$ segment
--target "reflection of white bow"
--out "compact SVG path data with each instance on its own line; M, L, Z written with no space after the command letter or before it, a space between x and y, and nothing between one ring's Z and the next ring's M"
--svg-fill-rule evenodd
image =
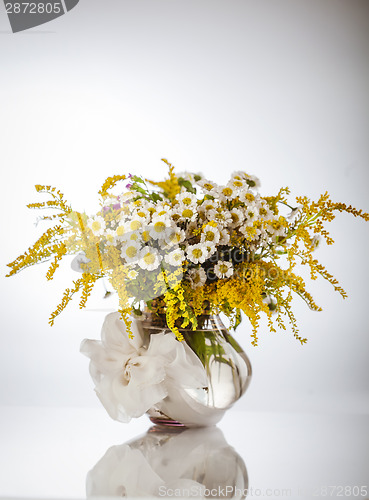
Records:
M172 332L161 332L151 335L145 333L141 322L132 321L133 339L128 338L125 324L120 318L120 313L112 313L106 316L101 333L102 340L83 340L81 347L81 352L90 358L90 372L95 384L95 390L102 403L112 418L126 423L133 417L140 417L153 406L161 402L170 392L177 391L181 388L198 389L207 386L207 379L205 370L200 360L188 346L185 342L178 342Z
M248 477L244 462L234 449L227 444L221 431L216 427L180 430L176 433L168 433L152 428L146 434L127 443L109 448L103 457L88 474L86 482L87 497L156 496L161 497L170 496L209 498L209 492L219 492L218 496L211 493L210 497L243 498L248 486Z

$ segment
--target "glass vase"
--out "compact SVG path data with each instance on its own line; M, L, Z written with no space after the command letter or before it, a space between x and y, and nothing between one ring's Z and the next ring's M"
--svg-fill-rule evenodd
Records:
M148 410L147 414L152 422L158 425L169 426L197 427L214 425L221 419L224 414L245 392L250 382L252 373L250 361L243 350L231 335L217 315L210 315L199 318L199 325L197 330L178 328L187 344L200 360L206 371L207 387L187 388L177 383L173 384L168 383L168 396L163 400ZM146 335L154 335L159 332L170 331L164 321L150 315L142 323Z

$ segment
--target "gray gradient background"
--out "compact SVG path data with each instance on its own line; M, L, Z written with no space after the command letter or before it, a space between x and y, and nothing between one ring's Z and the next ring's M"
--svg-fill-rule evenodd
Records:
M74 10L51 23L23 33L12 34L2 4L0 8L0 45L1 79L0 110L1 144L1 275L5 275L5 264L24 251L42 230L32 225L37 214L25 208L25 203L39 200L32 186L37 183L57 185L76 209L96 209L96 192L107 175L132 171L159 178L165 170L159 159L165 156L181 170L200 171L219 182L225 182L232 170L243 169L261 178L263 195L275 193L281 185L289 185L293 193L316 197L327 189L333 198L369 211L368 191L369 73L369 2L365 0L261 0L239 1L81 0ZM238 404L238 408L273 410L367 411L369 390L368 357L368 225L343 214L330 227L336 246L320 248L318 256L348 292L349 298L344 301L322 280L311 283L310 289L325 311L313 314L296 298L295 308L302 334L310 339L302 348L289 332L269 334L265 325L261 328L259 348L250 346L248 325L245 320L236 336L250 356L255 375L248 393ZM87 311L80 312L75 305L69 307L51 329L46 320L74 276L66 264L49 284L44 277L46 266L30 269L11 279L1 278L0 403L4 405L99 406L87 369L88 361L79 354L79 344L84 337L97 338L105 312L95 310L114 306L101 300L102 288L98 289Z

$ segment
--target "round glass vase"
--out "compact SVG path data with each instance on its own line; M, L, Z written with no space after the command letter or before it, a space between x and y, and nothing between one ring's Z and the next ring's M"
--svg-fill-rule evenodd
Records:
M147 414L152 422L157 425L177 427L198 427L214 425L221 419L224 414L245 392L250 382L252 373L250 361L243 350L231 335L217 315L209 315L199 317L199 324L196 330L179 328L187 344L201 361L205 369L208 382L207 387L188 388L175 384L167 384L168 394L165 399L148 410ZM146 334L151 335L164 331L170 331L164 320L148 314L142 325Z

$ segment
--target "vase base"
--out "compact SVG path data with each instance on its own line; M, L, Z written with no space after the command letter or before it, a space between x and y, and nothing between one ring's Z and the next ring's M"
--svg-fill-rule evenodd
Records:
M180 428L185 428L187 427L183 424L177 421L170 419L166 418L154 417L149 416L150 420L153 424L163 427Z

